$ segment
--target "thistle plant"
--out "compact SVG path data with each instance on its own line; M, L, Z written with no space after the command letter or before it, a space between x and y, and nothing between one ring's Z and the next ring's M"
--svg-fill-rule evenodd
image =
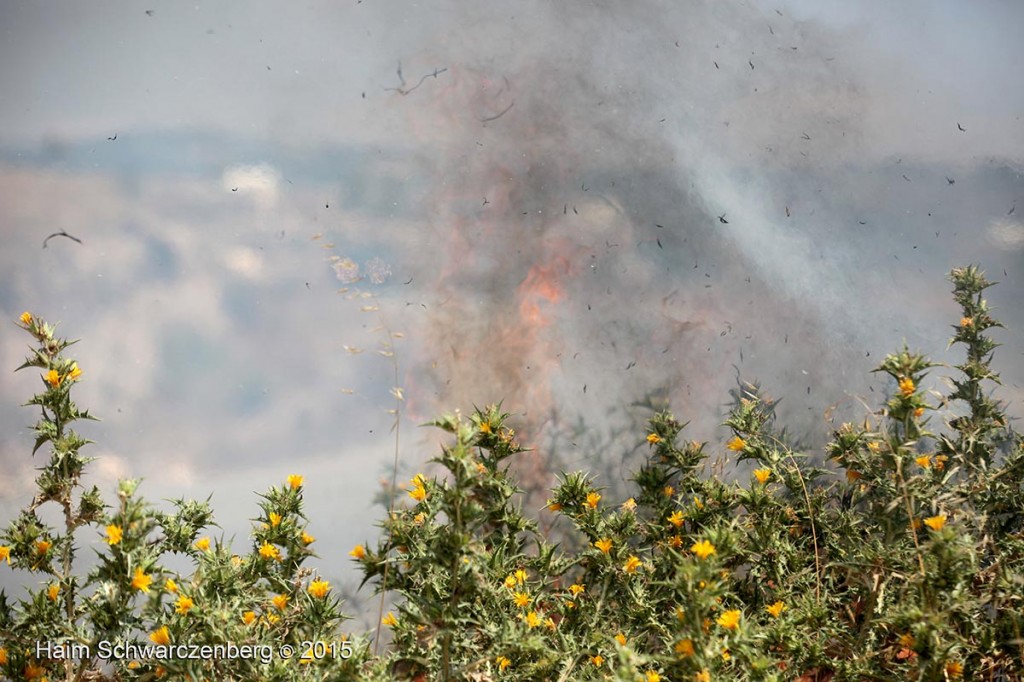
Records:
M383 520L381 538L350 550L364 580L395 606L380 619L393 637L381 656L370 654L370 636L340 632L343 615L330 583L306 564L315 556L303 509L304 480L295 474L260 497L250 545L240 554L209 534L215 522L208 502L176 500L171 511L157 510L137 495L138 481L120 481L115 505L106 506L96 489L81 490L84 440L69 428L73 420L89 418L69 398L82 373L48 325L26 313L20 323L39 344L24 366L41 369L44 390L29 403L41 409L34 449L50 445L50 462L40 470L36 497L0 536L0 558L40 579L17 604L0 598L0 673L11 679L118 680L542 680L691 681L1018 680L1024 676L1024 445L991 390L998 382L988 330L999 327L982 295L991 284L972 266L953 270L954 296L963 310L952 341L966 350L948 395L921 390L938 364L904 346L875 369L890 378L890 396L861 422L841 424L824 449L830 468L810 466L813 454L791 444L777 424L773 403L754 386L737 394L720 445L686 440L684 424L662 409L634 439L648 455L625 489L601 487L592 471L563 472L542 513L543 526L525 515L510 463L523 450L499 405L445 416L430 423L450 434L430 474L416 474ZM100 642L272 646L270 657L99 656ZM713 455L755 465L745 480L726 481L703 473ZM39 653L38 642L85 645L88 655L67 658ZM64 529L50 528L35 511L49 502L64 510ZM76 575L75 548L84 542L97 551L86 575ZM191 571L171 571L167 559L175 554L189 558ZM540 530L559 518L559 545ZM305 642L320 642L333 656L302 649Z
M365 641L339 632L343 616L329 583L304 564L314 556L303 510L303 477L294 474L262 496L249 551L235 555L228 544L201 534L214 523L209 503L176 499L170 512L155 508L137 495L138 480L120 480L114 506L105 504L97 487L82 490L81 479L89 459L79 452L89 442L70 428L74 421L93 418L74 404L70 393L84 375L76 362L62 354L73 343L55 336L54 327L26 312L18 321L38 345L20 369L37 368L42 372L42 390L27 403L40 409L33 454L49 444L51 455L36 479L37 492L29 505L0 534L0 559L38 579L16 602L0 594L0 675L11 680L273 680L329 680L366 678ZM50 527L37 512L45 504L54 504L62 510L63 528ZM164 565L170 555L187 556L194 568L184 575ZM86 569L80 568L80 548L90 544L95 556Z

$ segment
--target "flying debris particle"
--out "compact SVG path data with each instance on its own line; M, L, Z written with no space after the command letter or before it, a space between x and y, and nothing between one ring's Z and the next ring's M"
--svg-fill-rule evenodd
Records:
M239 188L237 187L235 187L230 190L233 192L237 192Z
M730 222L725 219L726 213L724 213L718 216L718 220L723 224L730 224L728 223Z
M310 290L310 286L309 282L305 282L305 287L306 285L307 290Z
M788 335L787 333L784 337L784 344L788 344Z
M867 221L859 221L857 222L861 225L866 225L867 223Z
M343 349L347 352L351 354L359 354L363 352L363 349L356 347L348 345L343 345Z
M1015 211L1015 205L1013 205L1007 214L1008 216L1013 214Z
M625 370L629 371L632 367L636 366L636 362L635 361L631 361L625 368Z
M713 61L714 65L716 69L720 69L719 64L718 65L717 61Z
M946 178L948 185L953 185L955 184L955 180L954 179L947 176L946 177Z
M755 67L754 66L751 60L748 60L748 64L749 64L751 69L754 70Z
M62 236L70 239L82 245L82 241L78 238L71 235L64 230L60 230L60 231L52 234L45 238L42 247L43 249L47 248L47 242L51 239L55 237Z
M433 72L422 76L418 82L413 87L406 87L406 82L402 73L402 67L400 61L396 71L400 81L400 86L397 88L385 88L386 91L395 91L404 97L414 91L422 85L426 79L432 77L436 79L439 75L446 72L448 68L435 68Z
M785 210L786 217L790 217L791 215L790 210L788 206L787 207L786 205Z
M574 214L578 215L578 211L575 205L574 204L573 211L574 209Z
M497 114L493 116L481 118L479 120L484 123L493 121L498 119L505 115L514 105L514 101L512 101L506 108Z
M343 388L340 392L343 394L349 395L353 395L355 391L352 389L347 388Z
M154 14L154 10L150 9L149 10L145 10L145 14L148 16L153 16Z
M581 187L582 191L586 192L589 191L587 187L586 189L585 183L581 183Z
M801 134L801 138L809 141L811 138L805 132Z
M908 181L906 182L911 182L910 178L907 175L903 174L902 176L904 180Z
M958 130L962 132L966 132L966 130L958 121L957 126Z
M115 141L117 138L117 133L115 133L112 137L108 137L107 140L111 141Z
M662 243L660 242L660 238L656 238L656 242L659 249L663 249Z
M584 384L582 390L582 391L585 395L587 392L587 384Z
M411 283L413 281L413 277L411 277L405 282L403 282L403 285L407 285Z

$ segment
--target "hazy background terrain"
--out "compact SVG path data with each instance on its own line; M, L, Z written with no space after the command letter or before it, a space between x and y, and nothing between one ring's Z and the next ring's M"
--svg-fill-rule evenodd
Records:
M356 543L376 537L374 497L394 455L392 388L404 390L400 452L405 477L434 454L440 435L415 426L440 412L503 399L527 445L534 473L610 461L639 445L642 432L610 452L591 452L565 426L579 420L600 435L649 414L636 404L667 399L695 438L719 442L721 413L739 376L785 398L779 410L794 432L819 445L829 431L825 415L863 417L858 397L879 401L887 385L869 370L903 341L946 362L959 359L945 345L957 316L944 275L955 265L978 261L1000 284L990 297L1005 324L996 361L1014 417L1024 414L1024 295L1024 91L1019 86L1024 6L1016 2L669 2L408 2L355 0L299 3L0 3L0 314L9 321L28 309L83 342L72 349L85 373L75 397L104 421L80 429L93 440L94 479L111 497L117 477L142 477L148 499L210 496L224 533L245 550L257 492L301 472L323 573L346 583L356 577L346 553ZM40 386L34 370L15 374L29 337L9 323L0 325L0 512L9 520L32 496L31 409L17 407ZM0 569L0 586L23 584L34 577ZM379 353L389 331L401 334L391 357Z

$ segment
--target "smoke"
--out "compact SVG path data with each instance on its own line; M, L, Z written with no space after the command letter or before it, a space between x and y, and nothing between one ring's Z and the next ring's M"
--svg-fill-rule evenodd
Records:
M856 302L844 249L819 259L812 240L778 216L813 210L813 202L798 199L815 167L794 142L773 156L760 146L771 135L806 136L836 153L851 154L859 137L856 106L832 111L856 100L854 86L829 87L847 78L792 21L724 2L695 6L607 3L533 4L499 31L507 40L495 40L482 15L463 19L468 42L449 55L416 55L411 59L424 74L444 64L447 73L392 102L407 113L410 128L427 150L420 159L421 172L436 181L427 201L430 223L415 276L434 283L422 353L409 392L435 410L500 401L520 418L527 442L536 445L553 413L583 417L596 426L653 392L664 398L705 437L711 437L738 376L765 379L773 393L806 395L813 384L818 406L843 399L852 344L865 341L866 304ZM793 185L780 192L761 173L792 173ZM760 117L753 114L758 93L766 94ZM787 102L787 93L815 93Z

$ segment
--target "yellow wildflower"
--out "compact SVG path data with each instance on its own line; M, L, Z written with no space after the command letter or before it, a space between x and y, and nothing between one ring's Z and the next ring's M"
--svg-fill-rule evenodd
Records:
M394 627L398 622L396 618L392 612L388 612L388 614L382 619L381 624L390 627Z
M921 467L926 469L930 468L932 464L930 455L923 455L915 458L915 462Z
M282 519L281 515L275 512L270 512L269 517L270 523L272 527L276 527L280 524Z
M738 627L741 617L741 610L727 610L716 620L717 624L727 629L734 630Z
M704 509L704 505L701 501L696 495L693 499L695 507L699 510L703 510Z
M170 644L170 638L167 626L161 626L160 628L150 633L149 636L150 640L156 644L165 646Z
M680 535L676 534L669 539L669 543L673 548L678 549L682 546L683 540Z
M204 537L197 540L194 546L201 551L208 551L210 547L210 540L208 537Z
M867 448L872 452L878 452L881 448L881 444L876 441L872 441L868 443Z
M538 615L535 611L531 611L526 615L525 619L526 625L530 628L538 627L541 623L540 617Z
M688 639L683 639L676 643L674 650L676 654L682 657L689 657L693 655L695 651L692 640Z
M287 476L287 482L291 489L295 490L299 488L303 485L304 479L302 475L295 474L291 474Z
M862 478L862 474L860 472L853 470L846 470L846 476L847 480L851 483L858 480Z
M301 534L301 540L304 545L308 545L313 543L316 538L304 530Z
M45 555L49 550L52 545L51 541L45 540L37 540L35 544L36 553L40 555Z
M26 682L30 682L38 678L42 678L39 682L47 682L47 678L44 677L46 672L45 668L30 661L24 667L22 674Z
M647 671L645 675L645 682L660 682L661 678L659 674L655 671Z
M521 585L525 583L528 576L525 570L520 568L516 570L514 574L516 579L517 583Z
M631 497L622 504L621 507L622 510L631 512L635 510L637 506L635 499Z
M547 509L552 512L557 512L562 509L562 505L556 502L552 502L548 504Z
M348 554L358 560L361 560L365 558L367 554L365 547L361 544L355 546Z
M47 593L48 599L51 601L56 601L59 595L60 588L58 584L55 583L48 586Z
M153 578L145 573L139 566L135 570L131 583L131 587L135 590L148 594Z
M320 580L316 580L311 582L307 590L309 594L316 598L321 599L325 598L330 589L330 585L328 581Z
M766 607L766 611L774 618L778 618L781 614L787 608L785 604L781 601L776 601L776 602Z
M67 377L74 381L78 380L82 374L82 370L78 367L77 362L73 362L71 366Z
M939 471L943 471L946 463L949 458L945 455L936 455L933 461L935 468Z
M908 377L904 377L899 380L898 385L899 389L904 397L909 397L914 394L916 388L913 380Z
M728 661L731 659L731 655L728 649L723 649L721 653L721 657L723 661Z
M498 666L499 670L503 671L509 667L510 667L511 663L510 659L502 655L496 658L495 661Z
M170 578L166 578L164 585L164 589L168 592L174 594L178 593L179 589L174 580Z
M524 607L528 606L531 600L530 596L526 593L522 592L517 592L513 595L513 599L516 605L520 607Z
M288 595L283 594L279 594L272 598L272 602L275 607L280 611L284 611L287 606L290 599Z
M516 578L513 574L509 574L505 579L503 585L508 589L513 589L517 584Z
M187 614L189 610L193 608L194 604L192 599L184 595L180 595L177 600L175 609L177 613L183 615Z
M772 473L770 469L756 469L753 473L756 478L761 485L765 484L770 478Z
M954 660L946 663L945 668L947 675L951 678L957 678L961 676L963 672L963 665L959 662Z
M614 636L615 641L621 646L625 646L627 641L625 636L621 631Z
M419 512L414 517L413 521L416 526L422 526L426 519L426 514L423 512Z
M918 518L914 518L911 522L911 526L913 530L920 530L922 526L922 521Z
M743 450L747 444L745 440L738 436L734 436L727 444L727 448L731 451L737 452Z
M907 648L911 648L916 644L915 639L912 634L907 633L900 636L898 640L901 646Z
M662 441L661 437L654 433L648 434L646 439L648 443L652 444L656 444Z
M251 625L256 619L256 615L254 611L250 610L243 613L242 619L245 625Z
M106 527L107 543L112 546L120 543L122 539L123 529L117 525L111 524Z
M50 384L50 386L54 388L58 387L61 382L61 378L59 374L55 369L50 369L45 377L45 381Z
M599 654L598 654L591 657L590 661L595 667L599 667L603 665L605 658Z
M258 552L263 559L272 559L279 560L281 556L280 551L276 546L264 541Z
M26 311L21 314L20 319L21 323L27 326L31 324L33 317L30 312Z
M552 618L549 617L545 619L544 624L549 630L554 631L556 628L556 624Z
M579 597L577 596L585 591L585 586L581 584L573 584L569 586L569 590L573 595L575 597Z
M706 559L717 552L715 548L708 540L702 540L696 543L691 547L691 551L695 553L700 559Z
M682 525L684 521L684 517L681 511L677 510L670 515L667 520L674 526L678 528Z
M602 496L596 492L592 492L587 495L586 504L589 508L594 509L596 508Z
M925 409L924 407L918 407L913 411L913 415L918 418L922 417L924 415Z
M695 674L695 682L711 682L711 677L709 671L705 669Z
M666 485L663 489L663 495L667 498L671 498L675 491L672 485Z
M426 499L427 495L425 488L422 484L416 484L407 494L417 502L421 502Z
M594 546L602 552L607 554L609 553L613 543L610 539L604 538L595 542Z
M638 557L634 556L630 556L625 563L623 567L624 571L628 574L636 573L635 572L639 566L640 567L642 562Z
M974 324L974 320L970 317L962 317L960 321L960 327L972 327ZM27 324L29 322L24 322ZM23 318L24 320L24 315Z
M142 666L140 662L136 660L133 660L128 663L127 667L131 670L135 670Z
M7 564L10 565L10 556L11 548L8 546L0 546L0 560L6 560Z
M941 514L936 516L930 517L924 520L924 524L934 531L941 531L947 520L947 515Z

